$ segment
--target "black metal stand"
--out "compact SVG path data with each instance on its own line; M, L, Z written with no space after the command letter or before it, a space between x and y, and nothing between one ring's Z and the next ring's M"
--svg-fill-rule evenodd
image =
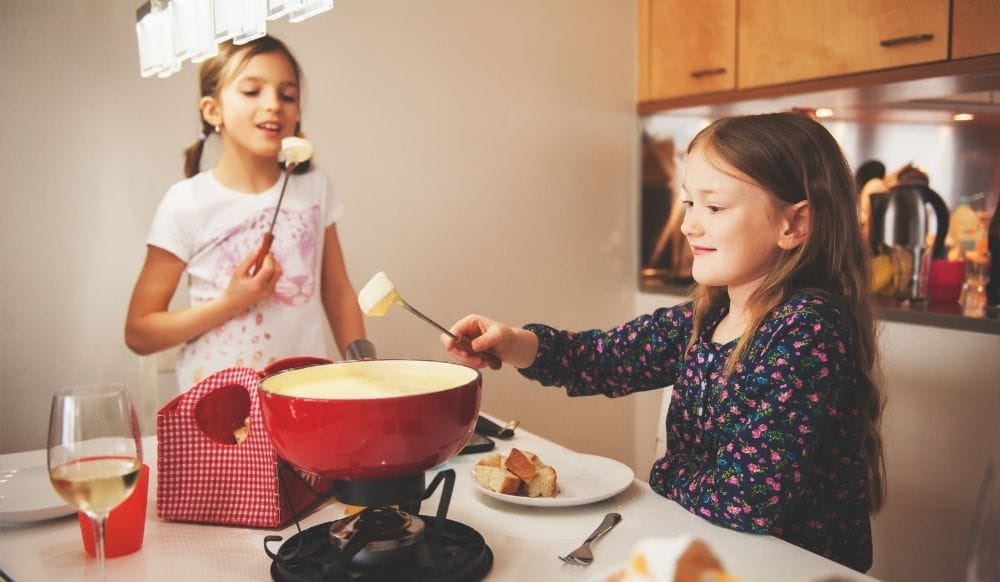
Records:
M334 481L332 488L334 497L341 502L352 505L368 507L398 505L402 511L415 514L419 513L419 506L420 500L425 499L425 485L424 472L417 474L388 479L373 479ZM416 511L411 511L407 504L416 502Z
M385 480L368 480L334 481L329 490L323 492L317 491L307 479L288 463L281 460L278 464L279 480L283 470L292 475L308 487L318 498L328 498L332 496L344 503L368 507L398 505L400 510L415 516L419 515L421 502L431 497L440 485L444 484L430 536L431 543L435 545L440 542L454 488L456 477L454 469L441 470L434 478L428 487L424 488L424 473ZM278 552L272 552L268 547L269 543L282 541L282 536L270 535L264 537L264 550L272 560L283 562L297 559L302 550L303 537L298 514L293 516L297 532L298 543L292 551L282 554L280 547ZM291 507L285 488L281 488L285 503Z

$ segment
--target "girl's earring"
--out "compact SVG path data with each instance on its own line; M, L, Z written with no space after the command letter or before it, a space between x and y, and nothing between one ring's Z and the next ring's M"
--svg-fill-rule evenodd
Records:
M216 125L215 124L214 129L216 133L220 133L220 125Z

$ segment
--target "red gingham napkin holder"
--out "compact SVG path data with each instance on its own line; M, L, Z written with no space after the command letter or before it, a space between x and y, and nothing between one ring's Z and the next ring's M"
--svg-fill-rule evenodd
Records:
M156 511L161 519L178 521L272 528L278 528L323 497L320 493L330 488L329 481L313 477L305 478L278 456L270 441L263 424L257 390L261 374L249 368L230 368L215 373L165 405L157 414L158 463ZM322 360L295 358L286 365L278 362L265 369L264 374ZM238 443L234 432L247 422L249 430L245 439Z

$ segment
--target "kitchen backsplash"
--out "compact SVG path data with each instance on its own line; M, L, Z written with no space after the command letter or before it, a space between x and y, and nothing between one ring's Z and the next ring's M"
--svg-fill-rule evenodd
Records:
M929 177L929 186L938 193L951 210L963 201L985 217L995 209L1000 195L1000 125L993 123L962 123L946 124L918 123L871 123L832 120L823 122L841 145L853 172L866 161L879 160L889 174L908 164L920 167ZM690 254L679 232L681 214L677 200L687 144L711 118L664 113L642 119L643 136L640 243L640 265L643 277L667 283L684 284L690 282Z

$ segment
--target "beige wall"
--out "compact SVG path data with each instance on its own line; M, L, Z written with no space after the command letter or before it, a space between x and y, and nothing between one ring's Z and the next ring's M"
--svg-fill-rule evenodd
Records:
M446 324L473 310L517 323L539 320L570 328L609 326L630 316L634 289L633 236L636 155L634 3L617 0L338 0L333 10L303 23L272 22L269 29L292 46L306 73L305 129L316 146L318 164L332 176L350 209L339 225L352 279L358 288L376 271L385 270L411 303ZM138 1L98 0L38 3L32 0L3 0L0 9L0 315L0 452L43 447L51 392L62 384L109 380L139 384L139 363L121 341L125 308L144 253L144 240L153 212L165 189L181 176L180 152L197 134L195 67L187 62L179 75L166 79L139 78L133 24ZM510 370L487 374L484 409L580 449L633 462L633 408L628 401L572 400L530 384ZM368 327L383 357L446 358L434 331L404 312L392 312Z
M888 490L886 505L873 520L873 532L876 551L872 574L887 580L963 580L977 500L990 458L998 453L997 428L1000 424L1000 336L938 329L888 321L881 326L880 338L887 400L883 428Z
M633 314L633 209L635 205L634 3L615 0L338 0L334 10L302 24L272 23L271 30L298 53L307 75L305 128L317 147L319 164L334 178L350 208L340 227L355 285L384 268L414 306L447 323L473 310L518 323L539 319L570 328L611 325ZM132 25L137 2L3 0L0 4L0 388L0 452L44 447L50 393L62 384L106 380L140 381L139 362L122 344L124 309L144 252L143 242L156 204L169 184L180 178L180 150L197 135L194 66L169 79L139 79ZM890 580L958 578L975 488L982 472L979 427L997 422L997 337L886 324L882 337L891 402L885 418L891 494L885 511L875 519L876 561L873 574ZM486 374L485 409L571 446L630 462L642 478L651 460L660 392L612 402L599 398L570 400L504 371ZM434 332L404 312L370 322L370 333L385 357L444 358ZM645 311L680 298L644 296L635 309Z

